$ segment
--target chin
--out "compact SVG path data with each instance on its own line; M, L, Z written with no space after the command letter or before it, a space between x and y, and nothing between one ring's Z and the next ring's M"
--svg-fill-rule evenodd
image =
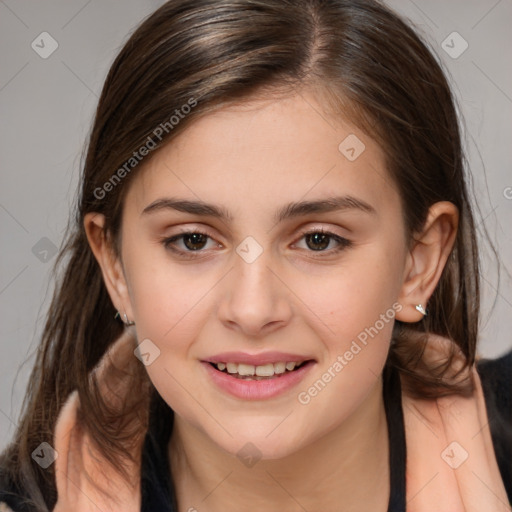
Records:
M291 436L289 432L283 431L281 436L272 434L268 435L273 429L267 429L259 435L248 435L246 432L243 436L234 434L233 437L225 437L221 440L211 439L223 450L238 458L243 462L245 458L263 460L273 460L286 458L300 449L304 445L304 440L301 436L295 442L295 436Z

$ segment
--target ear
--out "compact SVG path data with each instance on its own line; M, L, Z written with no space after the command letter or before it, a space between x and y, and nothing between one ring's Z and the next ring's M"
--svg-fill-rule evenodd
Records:
M93 212L85 215L84 220L84 226L89 244L94 255L101 269L106 288L115 307L119 312L123 321L126 313L128 321L133 319L132 310L124 270L120 259L115 253L112 243L107 234L104 228L105 224L105 218L103 214Z
M421 304L426 310L428 301L435 289L441 277L443 270L452 250L456 238L459 216L457 207L451 202L444 201L436 203L430 207L425 224L421 231L415 234L406 261L404 272L404 278L398 301L404 306L401 311L396 313L396 319L405 322L417 322L423 318L423 314L416 309L416 305Z

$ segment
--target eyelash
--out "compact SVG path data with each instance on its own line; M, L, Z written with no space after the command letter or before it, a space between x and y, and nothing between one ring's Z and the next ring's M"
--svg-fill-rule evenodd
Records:
M163 239L162 243L165 248L186 259L193 259L198 257L197 254L205 251L202 248L195 251L188 250L184 251L174 247L171 245L185 236L195 234L204 235L209 239L214 240L206 233L195 230L186 231L181 231L181 233L168 238ZM335 241L338 245L336 248L328 250L322 250L316 251L310 250L307 252L320 253L336 254L347 248L351 247L354 244L349 240L329 231L326 231L321 228L302 232L299 239L300 240L308 235L319 234L325 235ZM316 258L322 258L322 256L313 256Z

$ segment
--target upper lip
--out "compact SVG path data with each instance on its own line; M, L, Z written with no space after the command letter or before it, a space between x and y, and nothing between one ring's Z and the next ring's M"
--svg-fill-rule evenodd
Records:
M271 363L284 362L301 362L311 360L312 358L307 356L289 353L274 351L270 351L257 354L251 354L243 352L227 352L218 354L207 358L203 361L211 363L238 363L258 366Z

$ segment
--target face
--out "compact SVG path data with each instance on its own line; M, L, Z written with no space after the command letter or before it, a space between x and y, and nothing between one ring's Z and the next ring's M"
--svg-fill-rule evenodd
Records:
M264 458L278 458L290 454L340 426L359 408L374 387L385 363L404 272L407 251L399 195L385 167L384 154L376 143L347 120L330 118L313 94L305 91L300 95L270 100L256 100L241 106L224 108L199 119L153 157L131 183L124 206L121 255L128 294L126 308L129 318L135 321L138 341L144 343L149 378L180 419L200 431L222 448L234 454L248 441L257 446Z

